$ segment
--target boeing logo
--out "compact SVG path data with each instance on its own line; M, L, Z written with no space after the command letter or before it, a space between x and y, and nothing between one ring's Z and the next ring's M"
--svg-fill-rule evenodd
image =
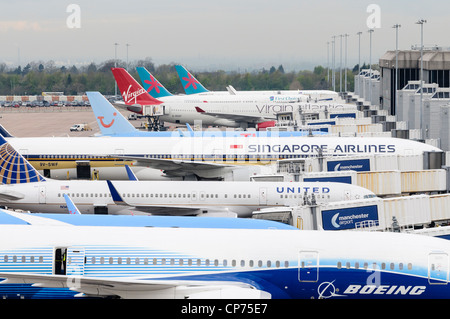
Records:
M343 294L356 294L371 295L369 294L378 295L414 295L418 296L424 293L426 289L426 286L413 286L379 285L367 285L363 286L359 285L349 285Z

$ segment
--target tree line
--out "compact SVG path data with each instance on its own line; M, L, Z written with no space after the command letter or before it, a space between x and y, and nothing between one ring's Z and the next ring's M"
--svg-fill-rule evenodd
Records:
M43 92L62 92L66 95L74 95L88 91L98 91L105 95L113 95L115 90L115 82L111 69L115 64L115 60L108 60L97 64L93 63L79 67L69 66L56 67L54 61L35 61L28 63L22 68L21 66L10 68L4 63L0 63L0 95L39 95ZM199 81L208 89L214 91L224 91L229 84L237 90L311 90L332 89L331 74L327 68L322 66L316 66L313 71L307 70L295 72L285 72L283 66L281 65L277 67L273 66L269 70L263 69L256 71L242 73L236 72L215 71L209 72L194 72L190 70ZM135 66L142 66L146 68L173 94L185 93L182 86L175 68L175 63L169 64L155 65L150 58L134 61L128 64L124 61L117 61L117 67L125 67L138 82L140 82ZM353 91L354 83L354 76L358 70L358 65L351 70L347 70L347 86L349 91ZM336 76L336 90L339 91L339 72Z

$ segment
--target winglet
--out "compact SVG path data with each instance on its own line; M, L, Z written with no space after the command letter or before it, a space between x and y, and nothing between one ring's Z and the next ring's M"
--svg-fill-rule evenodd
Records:
M195 108L198 113L206 113L204 110L199 107L196 106Z
M125 69L121 68L113 68L111 69L123 98L126 105L137 105L135 104L144 105L157 105L162 103L162 101L156 99L151 96L147 92Z
M101 131L102 135L116 135L134 133L138 132L138 130L115 108L101 93L97 92L86 92L86 96L87 95Z
M209 92L188 70L182 66L180 65L176 65L175 67L186 94L193 94Z
M117 204L126 204L125 202L120 195L114 186L111 181L107 180L107 184L109 188L113 201Z
M157 98L168 96L173 96L145 67L136 67L138 73L143 87L152 97Z
M80 212L69 196L67 194L63 194L69 213L70 214L81 214Z
M6 141L4 137L0 135L0 183L5 184L14 184L25 183L38 182L45 181L45 178L20 154Z
M134 181L138 181L138 179L134 173L128 165L125 165L125 166L129 180Z

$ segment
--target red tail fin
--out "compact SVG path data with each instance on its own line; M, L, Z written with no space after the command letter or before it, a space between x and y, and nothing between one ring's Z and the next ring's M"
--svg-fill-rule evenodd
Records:
M123 68L111 68L112 72L116 80L118 87L122 94L123 99L126 105L133 105L137 104L142 105L152 105L164 103L156 99L149 95L147 91Z

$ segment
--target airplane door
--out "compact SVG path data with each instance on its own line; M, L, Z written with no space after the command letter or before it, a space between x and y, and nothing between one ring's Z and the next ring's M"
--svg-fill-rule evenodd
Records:
M301 282L317 282L319 274L319 259L318 252L314 251L299 251L299 261L298 268L299 266L298 279Z
M40 186L39 189L39 203L41 204L45 204L46 202L46 187L44 186Z
M446 253L440 252L431 252L428 257L428 279L430 284L440 284L445 285L448 283L449 269L449 257Z
M75 275L80 276L84 275L85 255L85 249L82 247L68 247L67 250L66 273L66 275Z
M260 188L259 191L259 205L267 205L267 188Z

